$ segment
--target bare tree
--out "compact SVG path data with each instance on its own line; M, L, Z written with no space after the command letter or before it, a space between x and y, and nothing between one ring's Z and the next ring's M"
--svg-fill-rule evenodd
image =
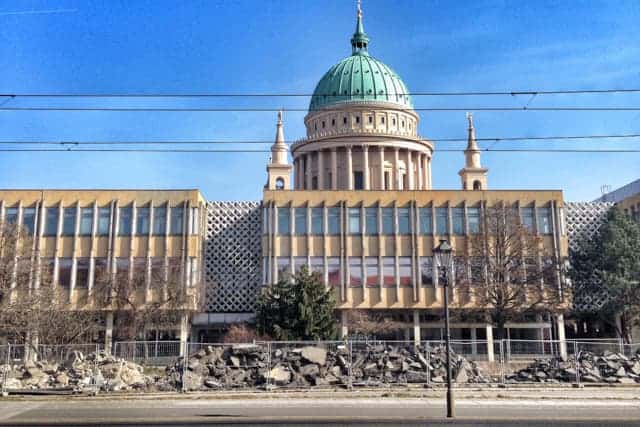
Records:
M147 279L144 269L133 269L130 274L128 269L114 273L105 268L96 272L94 290L95 304L103 310L112 311L115 315L115 338L122 340L132 340L140 337L149 329L169 329L174 327L179 321L182 314L191 308L190 297L184 285L180 269L170 265L166 273L154 273Z
M497 339L505 338L505 324L510 321L517 320L526 314L549 312L557 310L561 301L557 284L558 262L552 254L545 253L541 237L524 225L516 209L503 203L499 203L485 209L479 233L470 235L468 258L470 265L471 275L457 284L461 291L467 294L474 304L497 328Z
M406 327L406 325L387 316L383 313L367 310L351 310L348 314L349 329L355 334L370 338L379 337L387 337L395 334Z
M33 344L37 343L52 344L66 344L86 341L86 337L97 331L99 327L96 313L90 310L78 310L69 303L68 290L55 285L51 273L45 268L38 271L33 241L29 233L15 224L6 222L0 225L0 330L6 339L14 343Z

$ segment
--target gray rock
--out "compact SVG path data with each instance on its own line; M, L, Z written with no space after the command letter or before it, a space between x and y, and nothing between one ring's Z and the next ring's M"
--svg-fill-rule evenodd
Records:
M288 384L291 380L291 372L280 366L279 366L270 370L268 374L266 375L265 379L269 379L272 384L280 385L284 385Z
M318 365L325 365L327 357L327 352L325 349L318 347L308 346L301 349L301 357L311 363L314 363Z

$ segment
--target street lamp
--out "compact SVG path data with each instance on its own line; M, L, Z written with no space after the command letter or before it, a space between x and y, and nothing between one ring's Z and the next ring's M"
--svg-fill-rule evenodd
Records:
M444 296L445 331L446 359L447 383L447 418L454 418L454 407L452 383L451 355L450 340L449 310L448 303L448 274L452 261L452 248L446 240L440 240L440 243L433 251L438 269L442 271L442 284Z

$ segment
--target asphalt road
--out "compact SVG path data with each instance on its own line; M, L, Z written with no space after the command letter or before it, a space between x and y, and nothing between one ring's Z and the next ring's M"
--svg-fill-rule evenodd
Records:
M0 401L0 425L77 426L117 425L124 426L183 426L230 425L257 426L270 425L323 426L356 425L379 426L434 426L447 425L470 426L600 426L640 426L640 400L543 400L467 399L457 402L457 418L453 421L444 419L445 410L443 399L387 398L345 399L287 399L262 398L258 399L214 400L161 399L155 400L98 400Z

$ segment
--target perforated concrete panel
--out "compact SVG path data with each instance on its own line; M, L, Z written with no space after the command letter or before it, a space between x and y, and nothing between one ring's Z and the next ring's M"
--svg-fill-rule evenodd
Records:
M261 282L262 268L261 240L262 230L261 202L208 202L204 262L206 287L206 310L211 313L234 313L254 311L258 288Z
M585 239L589 240L596 236L600 227L606 218L607 213L613 205L612 203L596 202L567 202L565 207L569 245L571 251L575 251L579 250L580 242ZM597 292L598 284L594 281L590 283L574 283L574 294L573 303L576 309L584 311L593 311L601 307L606 303L608 298L607 294L603 291ZM589 289L589 293L581 290L585 288Z

